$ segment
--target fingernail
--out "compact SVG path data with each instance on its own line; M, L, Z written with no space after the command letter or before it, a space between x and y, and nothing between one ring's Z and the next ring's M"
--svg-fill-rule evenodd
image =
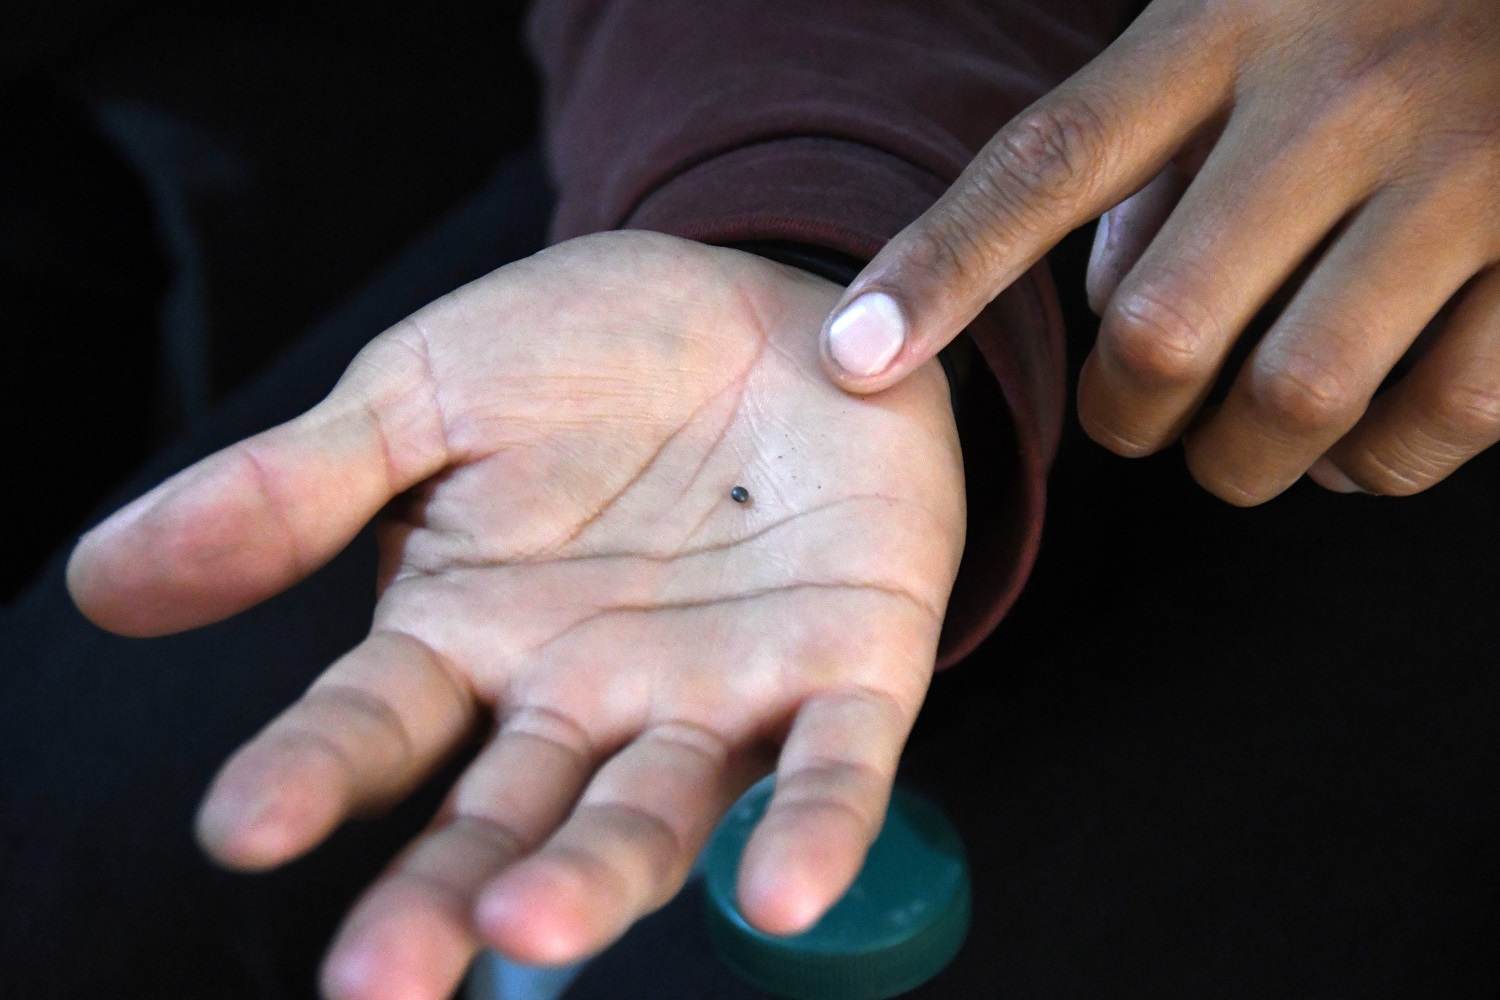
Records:
M1307 476L1324 488L1341 494L1368 493L1328 459L1322 457L1307 470Z
M830 354L839 367L850 374L867 377L876 375L884 371L902 348L906 335L905 322L899 306L891 296L883 293L867 293L856 298L831 323L828 336Z
M1099 266L1109 241L1112 213L1106 212L1098 220L1088 266L1091 271Z
M1116 274L1106 272L1105 266L1108 259L1108 246L1112 227L1111 214L1107 212L1099 218L1087 268L1085 281L1087 300L1090 310L1096 315L1101 316L1108 300L1119 283Z

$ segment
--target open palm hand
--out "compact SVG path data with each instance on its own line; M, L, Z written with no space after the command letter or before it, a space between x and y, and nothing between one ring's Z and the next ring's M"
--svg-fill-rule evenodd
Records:
M817 330L839 292L834 285L746 254L645 233L613 233L566 243L453 292L371 342L327 400L303 416L209 457L124 509L80 542L68 574L77 603L100 625L131 635L159 634L213 622L280 591L324 563L382 511L380 592L371 634L225 765L200 812L200 840L223 863L250 870L278 865L313 847L344 819L404 797L479 728L490 735L430 826L367 892L346 921L325 967L325 990L338 997L445 998L482 942L528 962L566 962L598 950L677 891L716 820L742 790L776 763L777 795L746 855L739 891L748 918L772 933L808 927L848 886L881 820L899 752L928 685L942 616L964 541L962 468L944 381L935 365L878 397L852 398L827 382L818 364Z

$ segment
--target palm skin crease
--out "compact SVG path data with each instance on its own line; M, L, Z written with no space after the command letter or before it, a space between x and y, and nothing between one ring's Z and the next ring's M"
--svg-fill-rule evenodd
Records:
M713 825L744 788L776 767L777 797L747 851L738 892L749 920L775 934L806 928L848 887L881 820L897 760L930 678L943 613L963 546L962 465L944 378L935 364L886 393L864 399L843 394L820 371L816 333L839 291L833 284L749 255L647 233L612 233L576 240L499 270L437 301L370 343L327 399L305 415L207 458L119 512L81 541L68 568L74 600L97 624L128 635L156 635L213 622L281 591L328 560L371 518L381 514L380 594L370 635L224 766L199 811L199 840L217 861L242 870L274 867L312 848L344 820L399 801L476 732L488 737L432 822L355 904L324 963L323 990L332 997L446 998L478 948L488 944L523 962L560 963L595 953L678 890Z

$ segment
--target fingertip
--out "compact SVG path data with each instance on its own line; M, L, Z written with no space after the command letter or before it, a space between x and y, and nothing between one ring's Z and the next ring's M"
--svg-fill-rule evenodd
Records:
M450 909L447 898L434 899L428 886L415 887L378 883L354 908L325 957L320 973L320 985L330 1000L444 1000L452 996L479 947L465 914Z
M423 968L419 929L408 924L400 926L400 935L378 928L361 928L362 933L352 939L342 934L325 959L319 976L321 992L329 1000L442 1000L452 995L452 973L445 970Z
M91 622L101 627L105 627L99 616L101 609L101 596L98 592L95 568L97 543L91 541L91 532L80 538L70 553L65 568L65 585L71 599L80 612Z
M742 915L756 929L773 936L793 936L807 931L820 920L828 908L827 903L801 879L787 871L764 873L764 869L751 870L747 868L742 870L737 891L737 902Z
M132 638L150 638L171 634L226 618L246 604L245 588L237 578L246 575L234 562L255 554L246 552L242 519L233 505L244 505L242 496L215 478L212 458L179 473L130 503L81 537L70 555L66 575L70 596L88 620L113 633Z
M346 796L336 774L308 776L304 769L315 764L303 760L304 773L297 774L293 763L232 758L212 785L195 818L195 835L204 852L223 866L240 871L263 871L284 864L315 846L335 826L344 813Z
M769 934L787 936L802 933L814 926L847 890L859 870L865 845L842 835L839 823L822 823L820 829L791 832L772 829L755 832L744 853L736 892L741 912L752 925Z
M565 965L584 957L594 946L587 926L588 918L577 881L523 864L498 876L481 893L475 905L474 919L481 936L491 945L513 960L530 965L552 966Z
M89 621L113 633L134 638L150 637L161 633L141 603L130 599L136 580L137 565L121 550L127 547L129 529L138 524L154 501L155 490L132 502L82 535L69 555L65 570L66 587L75 605Z
M236 867L234 860L238 852L236 838L240 827L235 818L211 796L201 803L194 818L194 837L201 850L215 861L228 867Z
M1080 427L1088 438L1101 447L1122 458L1134 459L1147 457L1163 450L1171 443L1170 439L1157 440L1141 437L1134 437L1120 431L1114 420L1103 418L1098 414L1095 393L1097 386L1092 382L1096 376L1090 371L1091 356L1079 378L1078 388L1077 414Z
M254 872L274 868L298 853L298 838L286 824L263 814L268 811L264 806L230 803L211 797L204 802L195 820L195 837L200 847L218 864L234 870Z

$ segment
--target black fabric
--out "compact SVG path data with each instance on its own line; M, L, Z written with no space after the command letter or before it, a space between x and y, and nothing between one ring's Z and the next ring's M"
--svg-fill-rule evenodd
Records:
M535 139L539 88L522 43L523 0L434 0L419 6L392 0L163 0L5 0L0 10L0 296L5 304L5 354L0 366L0 426L5 427L0 523L19 526L0 548L0 603L10 600L106 491L334 308L435 217L477 187L497 160Z
M808 272L842 286L848 286L867 263L849 255L830 249L813 245L771 240L743 241L729 245L733 248L767 258Z
M104 495L151 454L159 431L157 309L169 277L168 263L156 240L154 221L146 193L76 99L37 80L15 80L0 87L0 116L7 137L0 144L0 300L4 305L4 360L0 364L0 427L5 428L0 477L0 522L9 528L0 552L0 605L11 598L38 572L49 553Z
M85 623L63 590L61 551L39 581L0 614L0 987L0 996L37 1000L106 997L274 998L313 997L315 964L351 899L432 814L444 777L382 821L351 825L306 859L268 876L232 876L212 869L190 841L192 812L211 775L227 754L299 694L323 667L367 632L374 595L374 547L368 531L330 565L291 591L225 623L176 637L147 641L113 638ZM444 292L542 246L550 204L538 155L530 153L502 165L485 189L381 272L362 292L187 438L156 459L106 504L105 512L212 450L298 414L326 394L356 351L381 330Z
M1119 460L1086 440L1071 420L1053 477L1048 528L1034 578L1012 615L971 659L937 678L904 758L902 780L942 802L965 836L975 877L974 926L959 959L913 1000L1085 998L1489 998L1500 994L1500 859L1493 847L1500 835L1500 643L1492 611L1500 597L1500 527L1492 514L1500 487L1500 454L1490 452L1429 493L1409 499L1334 496L1305 483L1258 510L1229 508L1190 482L1177 449L1148 460ZM748 1000L761 995L737 982L708 954L695 889L644 922L582 974L565 999ZM1079 296L1070 296L1074 376L1092 334ZM1061 253L1063 288L1080 289L1085 233Z

